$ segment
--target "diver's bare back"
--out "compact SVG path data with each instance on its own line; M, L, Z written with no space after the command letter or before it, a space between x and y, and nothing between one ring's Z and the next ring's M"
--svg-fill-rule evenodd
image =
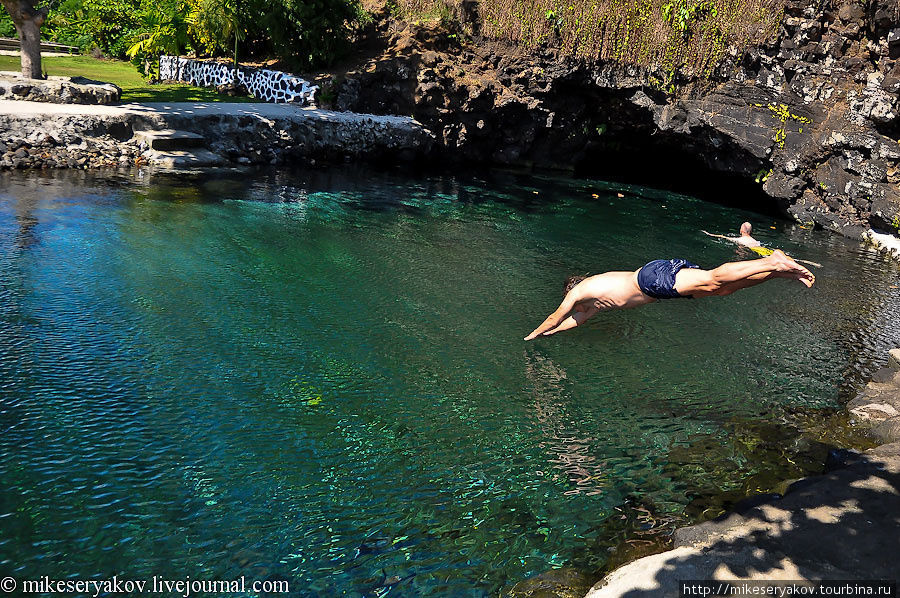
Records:
M640 291L637 281L637 271L626 272L622 271L613 271L592 276L587 278L577 285L576 289L580 297L595 299L593 305L599 309L628 308L635 307L657 301Z

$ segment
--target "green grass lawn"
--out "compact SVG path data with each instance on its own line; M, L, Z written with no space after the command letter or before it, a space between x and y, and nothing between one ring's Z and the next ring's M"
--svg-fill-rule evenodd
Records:
M140 75L131 63L116 60L96 59L89 56L66 56L62 57L42 57L42 66L47 74L53 76L81 76L91 79L115 84L122 89L121 102L248 102L261 101L254 98L242 97L232 97L220 94L215 89L197 87L185 84L149 84ZM18 56L0 55L0 71L21 71L20 60Z

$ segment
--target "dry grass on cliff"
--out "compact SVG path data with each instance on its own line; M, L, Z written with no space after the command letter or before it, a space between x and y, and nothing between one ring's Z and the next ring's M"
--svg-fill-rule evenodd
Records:
M435 20L456 21L471 33L477 32L487 38L512 42L526 49L534 49L546 43L559 47L565 54L593 60L608 60L654 68L666 74L670 82L676 71L707 77L729 47L740 52L775 36L784 14L784 0L480 0L474 4L477 16L474 26L460 0L393 0L394 13L407 20Z

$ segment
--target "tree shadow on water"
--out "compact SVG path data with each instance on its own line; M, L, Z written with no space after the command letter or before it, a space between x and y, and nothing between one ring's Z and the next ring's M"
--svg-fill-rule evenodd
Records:
M589 597L655 598L680 595L680 582L688 580L886 580L896 584L900 567L900 442L880 447L861 456L846 467L794 483L783 498L743 509L721 518L677 531L673 551L652 556L616 571L607 578L607 584L589 593Z

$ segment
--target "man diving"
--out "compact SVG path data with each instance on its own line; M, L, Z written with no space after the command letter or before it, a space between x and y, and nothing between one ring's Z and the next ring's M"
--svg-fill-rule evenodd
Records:
M529 341L539 336L546 336L578 326L601 310L633 308L663 299L687 297L696 298L714 295L721 296L776 278L786 278L798 280L807 287L811 287L816 279L812 273L778 249L770 255L759 259L726 263L712 270L704 270L695 264L682 259L654 260L634 272L608 272L588 277L573 277L568 280L564 300L552 314L523 340Z

